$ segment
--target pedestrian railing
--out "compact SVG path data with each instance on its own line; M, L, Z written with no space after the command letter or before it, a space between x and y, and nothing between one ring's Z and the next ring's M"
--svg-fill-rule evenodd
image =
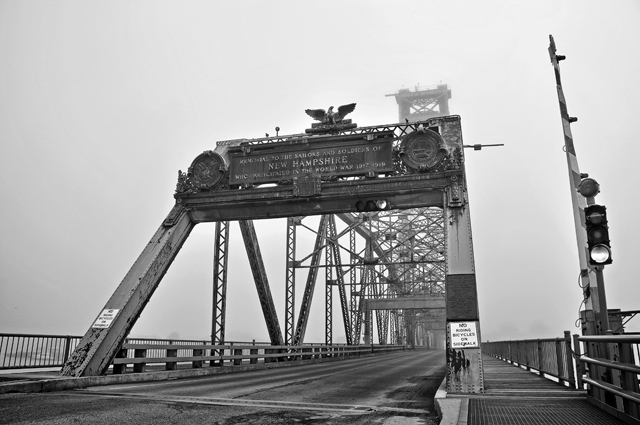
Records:
M482 342L482 351L491 356L525 367L529 370L535 370L542 374L557 378L563 384L575 387L576 381L571 346L571 332L565 331L564 338L532 339L486 342Z
M581 388L584 383L588 385L588 400L594 404L629 423L640 423L640 390L639 386L640 368L640 360L638 356L640 344L640 334L621 334L620 335L574 336L576 356L578 361L579 379L578 383ZM580 343L582 342L585 349L583 351ZM581 371L586 373L583 377Z
M345 357L376 353L384 353L403 350L408 346L388 345L361 345L355 346L337 345L306 344L298 346L278 346L237 343L221 345L199 344L147 344L125 343L113 362L113 374L125 373L129 364L133 366L130 371L137 373L145 372L148 365L156 364L165 365L164 370L176 370L179 364L189 364L193 368L200 368L207 364L211 366L222 366L226 364L236 366L250 364L316 359L331 357Z
M78 344L82 336L26 334L0 333L0 370L34 368L49 368L62 367ZM163 351L152 347L164 344L169 344L177 346L198 344L205 345L210 342L202 340L143 339L139 338L129 338L125 341L130 344L148 344L152 346L149 350L149 356L155 356L160 357ZM243 343L246 344L269 345L271 344L263 342ZM133 349L128 353L128 357L134 356ZM179 356L187 351L179 349ZM232 342L231 344L244 344Z
M20 334L4 333L0 333L0 369L37 368L58 367L62 367L65 362L80 340L80 336L56 335Z
M350 346L343 344L326 345L318 344L305 344L298 346L272 346L266 342L227 342L222 345L212 345L206 340L184 340L127 338L113 362L113 373L124 373L128 365L133 365L133 371L143 371L146 364L166 364L166 369L171 370L179 363L191 363L193 367L201 367L207 361L212 367L227 364L239 364L316 358L323 357L349 356L373 352L385 352L405 349L407 347L392 345L372 345ZM82 337L78 336L0 333L0 370L32 368L51 368L62 367L78 344Z
M487 342L482 342L482 351L487 354L539 372L543 374L555 377L563 384L567 383L579 389L587 389L587 400L600 408L630 424L640 424L640 334L630 334L587 336L573 335L573 350L569 331L564 333L564 338Z

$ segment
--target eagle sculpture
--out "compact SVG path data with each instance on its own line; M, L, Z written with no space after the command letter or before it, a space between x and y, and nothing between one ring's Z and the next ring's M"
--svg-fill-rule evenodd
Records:
M350 113L355 109L356 103L353 103L345 105L339 106L337 112L334 112L333 106L329 106L328 112L323 109L306 109L305 112L314 119L319 121L324 124L334 125L341 122L346 115Z

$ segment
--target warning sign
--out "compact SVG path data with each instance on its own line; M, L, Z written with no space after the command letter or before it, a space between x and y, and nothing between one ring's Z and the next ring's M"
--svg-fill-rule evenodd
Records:
M450 338L451 344L450 348L468 348L479 347L476 326L476 322L450 322Z
M112 322L119 311L119 309L105 309L100 315L95 322L91 328L109 328Z

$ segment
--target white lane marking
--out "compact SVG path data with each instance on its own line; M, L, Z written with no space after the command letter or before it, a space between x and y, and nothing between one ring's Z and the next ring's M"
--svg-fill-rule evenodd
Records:
M96 396L126 398L145 399L150 400L180 402L196 404L207 404L237 406L248 406L268 408L280 408L285 407L290 409L335 411L346 413L360 414L372 412L381 409L373 406L329 404L297 402L289 402L269 400L249 400L205 397L169 396L141 394L137 393L112 393L77 390L74 393ZM386 410L389 408L381 408Z
M73 392L75 393L90 395L97 395L107 397L144 399L148 400L161 401L179 402L195 404L202 404L236 406L246 406L266 408L282 408L302 410L313 410L328 411L355 414L364 414L378 411L397 412L413 414L425 414L429 411L421 409L412 409L396 407L384 407L378 406L356 405L329 404L323 403L295 402L269 400L235 399L204 397L172 396L152 395L136 393L106 393L102 392L98 393L92 391L78 390Z

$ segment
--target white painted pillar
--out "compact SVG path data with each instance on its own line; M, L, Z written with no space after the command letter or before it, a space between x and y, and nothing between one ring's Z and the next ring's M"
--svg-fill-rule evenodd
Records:
M466 199L466 192L458 180L452 177L452 184L445 194L446 262L447 331L446 339L447 357L447 392L452 393L477 393L484 392L483 369L480 346L480 329L478 305L469 205Z

